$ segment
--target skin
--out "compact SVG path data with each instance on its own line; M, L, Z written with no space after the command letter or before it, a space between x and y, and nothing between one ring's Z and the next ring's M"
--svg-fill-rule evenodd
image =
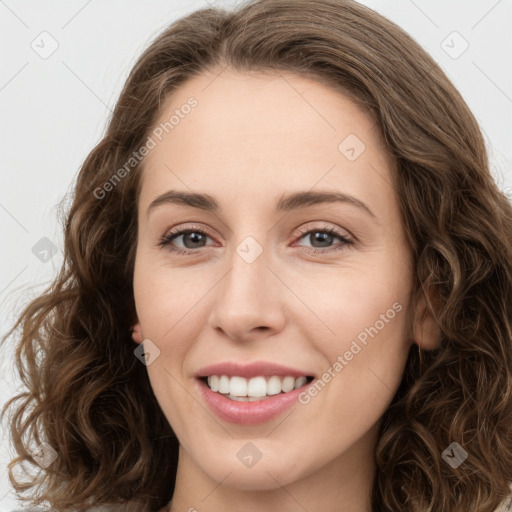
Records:
M214 73L202 74L182 85L162 106L159 122L164 122L193 95L199 103L145 158L138 209L138 238L134 275L134 288L137 316L133 338L138 344L148 337L161 352L147 368L153 391L181 443L176 489L170 511L290 511L308 510L370 512L370 495L375 468L373 459L379 424L399 385L409 350L414 342L426 351L436 347L439 338L430 315L412 325L413 307L421 319L426 303L411 304L412 278L411 261L392 180L393 164L373 119L347 97L315 81L291 74L242 74L225 70L216 79ZM203 366L224 361L271 361L303 370L320 378L349 348L356 336L379 320L396 302L403 307L306 405L298 403L277 419L256 425L237 425L223 421L211 413L196 389L195 374ZM273 205L282 194L305 190L342 192L363 201L376 217L349 203L326 203L274 214ZM172 189L210 194L221 206L215 214L182 204L163 204L146 216L148 205L160 194ZM172 228L190 227L189 222L209 232L202 240L177 235L171 246L197 252L193 255L179 255L157 242ZM355 134L367 147L358 158L350 162L337 147L350 134ZM250 264L235 251L248 235L254 238L264 251ZM237 457L237 452L250 440L263 456L249 469ZM314 235L326 227L336 229L353 244L345 244L336 236L323 244Z

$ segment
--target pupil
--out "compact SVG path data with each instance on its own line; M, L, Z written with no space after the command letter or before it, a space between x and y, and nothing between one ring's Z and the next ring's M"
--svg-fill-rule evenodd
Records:
M184 235L184 240L185 240L190 237L191 239L192 237L192 244L194 244L202 241L203 235L200 233L195 232L191 232Z
M317 232L309 236L313 236L315 242L318 241L321 243L323 242L327 242L327 247L329 244L329 242L332 242L333 235L332 235L328 233L323 233ZM322 248L326 245L321 245ZM314 242L312 245L314 246Z

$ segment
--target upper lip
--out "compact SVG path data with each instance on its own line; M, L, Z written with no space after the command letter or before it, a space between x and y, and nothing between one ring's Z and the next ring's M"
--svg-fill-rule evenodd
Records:
M197 373L197 377L200 378L215 375L238 376L246 378L261 376L291 376L295 377L308 376L314 376L309 372L269 362L255 362L248 364L244 364L233 362L223 362L207 366L201 369Z

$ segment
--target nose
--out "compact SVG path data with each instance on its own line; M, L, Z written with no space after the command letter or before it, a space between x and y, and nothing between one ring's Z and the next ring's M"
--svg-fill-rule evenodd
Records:
M285 322L284 306L282 302L285 295L284 287L275 274L275 270L269 268L270 261L265 250L253 261L243 257L233 247L233 253L230 259L230 269L214 289L213 305L208 322L211 328L236 341L242 341L271 336L283 329Z

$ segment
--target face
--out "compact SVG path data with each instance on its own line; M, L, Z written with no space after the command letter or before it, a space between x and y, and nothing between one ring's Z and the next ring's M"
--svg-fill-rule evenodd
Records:
M138 239L134 276L134 289L138 323L133 339L152 355L146 366L155 396L181 443L180 464L187 464L190 474L241 489L271 489L296 482L330 467L330 474L350 476L356 466L370 465L380 419L398 388L410 346L415 342L428 349L433 341L420 326L410 324L412 279L411 261L392 180L393 163L385 149L374 121L347 97L316 82L294 75L249 75L225 71L218 76L206 73L185 83L163 106L157 126L175 116L171 129L154 131L155 146L145 159L138 208Z

